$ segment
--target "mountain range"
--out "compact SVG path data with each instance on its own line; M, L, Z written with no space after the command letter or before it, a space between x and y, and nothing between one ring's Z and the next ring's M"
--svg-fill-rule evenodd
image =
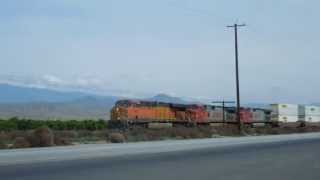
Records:
M0 118L20 117L36 119L109 119L110 115L110 110L117 100L124 99L129 99L125 97L100 95L78 91L65 91L53 89L21 86L5 83L0 84ZM185 104L207 102L205 103L210 103L210 101L198 101L194 99L175 97L163 93L147 98L139 98L142 100L155 101L173 103ZM242 106L249 107L267 108L270 106L266 103L247 103Z
M61 91L57 90L41 88L35 88L19 86L7 84L0 84L0 118L20 117L36 119L109 119L109 113L111 108L118 99L125 99L125 97L109 96L104 96L80 92ZM150 98L145 98L144 100L178 103L189 103L181 98L171 96L164 94L159 94Z

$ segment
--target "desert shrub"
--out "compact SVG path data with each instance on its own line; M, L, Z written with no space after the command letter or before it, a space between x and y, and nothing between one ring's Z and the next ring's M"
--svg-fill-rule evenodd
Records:
M72 130L65 130L61 131L54 131L54 144L58 146L69 145L73 144L71 142L78 137L78 133L76 131Z
M7 148L7 144L3 142L5 141L1 140L0 141L0 149L6 149Z
M139 134L138 139L139 140L145 141L146 140L151 141L165 139L167 135L164 130L158 129L148 129L145 134Z
M200 126L199 129L202 134L203 137L205 138L209 138L213 135L211 134L215 134L215 130L211 130L213 129L209 126Z
M215 127L213 127L215 130L217 135L218 134L224 136L232 136L239 135L239 130L237 125L229 124L224 125Z
M148 134L147 129L139 127L133 127L135 128L131 128L131 129L124 132L124 135L129 142L146 141L148 140L147 134Z
M125 136L123 134L116 132L112 133L110 133L109 138L110 142L115 143L121 143L125 142Z
M202 132L197 128L181 127L175 127L177 128L172 128L172 133L171 133L173 137L180 137L184 139L197 138L203 138L204 136Z
M308 129L305 127L298 127L297 130L298 133L303 133L308 132Z
M31 145L29 141L24 137L17 137L15 140L13 146L12 144L12 148L26 148L31 147Z
M108 132L104 130L95 130L97 131L93 131L92 134L94 136L98 138L104 139L108 134Z
M77 137L75 140L80 142L81 143L89 143L89 142L102 140L103 142L108 136L107 131L96 131L84 130L80 130L78 131L77 132L78 136Z
M180 139L201 138L208 138L212 137L212 132L210 127L196 127L192 128L188 127L178 126L178 127L159 129L149 129L138 127L133 128L129 130L125 131L124 135L126 136L128 141L134 141L132 142L141 141L152 141L156 140L173 139Z
M11 131L7 132L8 141L13 141L16 139L14 138L21 137L27 137L29 135L30 131L12 130L14 131Z
M9 141L10 137L8 133L9 132L0 132L0 141L4 142L5 141Z
M29 135L28 139L32 146L33 147L46 147L53 146L54 144L54 136L52 130L47 127L41 127L36 129Z
M172 133L171 133L173 137L177 137L178 136L184 138L182 139L186 139L190 138L189 135L188 129L184 127L176 127L178 128L173 128L172 131Z
M72 145L71 140L69 138L58 136L60 135L58 135L54 137L54 144L57 146L59 146Z
M243 128L243 133L246 135L256 135L257 133L257 129L252 127L247 127Z
M272 128L268 129L268 134L270 134L275 135L280 134L280 129L278 128Z
M267 134L267 129L270 129L270 127L257 127L256 129L255 127L256 134L262 135Z
M296 133L297 128L293 127L277 127L279 128L274 128L272 129L277 129L281 134L285 134Z
M93 136L93 132L88 130L79 130L78 132L78 136L79 138L84 137L92 137Z
M77 131L73 130L61 130L63 131L58 130L56 131L54 131L54 136L58 136L63 138L74 139L78 137L79 136Z
M138 127L136 127L130 130L125 132L125 136L126 136L128 141L132 142L145 141L153 140L158 136L160 136L156 133L158 132L157 130L153 131L154 129L151 130L149 129Z
M129 142L133 142L146 141L153 140L155 139L151 139L145 134L141 133L139 134L133 135L129 134L125 136L128 138L126 138Z

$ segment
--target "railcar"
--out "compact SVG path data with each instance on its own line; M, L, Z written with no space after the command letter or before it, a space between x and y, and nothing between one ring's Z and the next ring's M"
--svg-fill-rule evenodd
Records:
M125 125L127 126L137 124L147 125L151 123L165 123L189 125L208 125L214 123L237 123L236 112L236 107L225 107L208 105L188 104L180 104L168 103L149 101L127 100L119 100L111 110L111 124L118 124L122 126ZM240 112L240 120L243 124L266 123L274 123L271 119L271 110L264 109L258 108L249 108L241 107Z

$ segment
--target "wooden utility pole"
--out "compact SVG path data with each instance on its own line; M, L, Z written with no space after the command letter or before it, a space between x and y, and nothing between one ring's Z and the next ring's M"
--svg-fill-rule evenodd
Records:
M244 24L235 24L231 26L226 26L229 28L234 28L235 42L235 56L236 80L236 89L237 105L236 110L238 126L240 131L241 131L241 127L240 112L240 93L239 80L239 76L238 59L238 37L237 30L238 32L238 27L242 27L247 26Z

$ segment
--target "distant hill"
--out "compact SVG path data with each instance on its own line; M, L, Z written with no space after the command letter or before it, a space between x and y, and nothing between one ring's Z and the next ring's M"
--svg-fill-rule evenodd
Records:
M65 92L40 88L33 88L27 87L17 86L6 84L0 84L0 103L20 103L41 102L62 102L69 101L81 98L87 96L88 96L88 94L79 92Z
M0 118L8 118L16 116L19 117L23 117L35 119L105 119L109 119L110 115L110 110L117 100L122 98L111 96L101 96L79 92L67 92L48 89L23 87L4 84L0 84ZM196 101L188 101L178 97L174 97L166 94L159 94L150 98L142 99L143 100L163 102L183 104L187 104L196 103ZM268 108L267 104L252 103L248 104L243 104L243 106L250 107Z
M16 116L37 119L100 119L98 118L109 119L110 115L110 110L116 101L123 98L112 96L102 96L80 92L70 92L39 88L33 88L16 86L5 84L0 84L0 118L8 118ZM154 101L171 103L188 104L197 103L196 100L186 100L182 98L172 96L161 93L150 98L140 99L143 100ZM268 104L256 103L241 104L248 107L268 108Z
M100 118L107 119L109 118L109 112L111 108L118 99L118 97L93 95L80 92L68 92L37 88L22 87L5 84L0 84L0 117L5 118L15 117L13 116L40 119L54 119L58 118L65 119L79 119L92 118L96 119Z
M111 97L85 97L74 101L60 102L40 102L20 103L0 104L0 117L4 118L8 118L16 116L19 117L23 117L35 119L97 119L109 119L109 112L111 108L114 104L117 98Z
M94 95L78 92L64 92L46 89L14 86L5 84L0 84L0 118L9 118L15 116L36 119L105 119L109 119L110 115L110 111L112 107L119 98L120 97L108 96L102 96ZM171 96L164 94L159 94L155 96L144 100L164 102L187 104L188 102L180 98Z
M92 118L96 119L100 118L105 119L109 119L110 110L115 103L120 98L112 96L101 96L78 92L73 92L59 91L50 89L25 87L6 84L0 84L0 118L9 118L13 116L37 119L85 119ZM186 104L189 102L180 98L171 96L164 94L159 94L155 96L144 100L165 102Z
M178 97L168 96L170 95L164 94L160 94L156 95L154 97L148 98L145 100L153 101L164 102L171 103L186 104L190 104L190 102L184 100Z

